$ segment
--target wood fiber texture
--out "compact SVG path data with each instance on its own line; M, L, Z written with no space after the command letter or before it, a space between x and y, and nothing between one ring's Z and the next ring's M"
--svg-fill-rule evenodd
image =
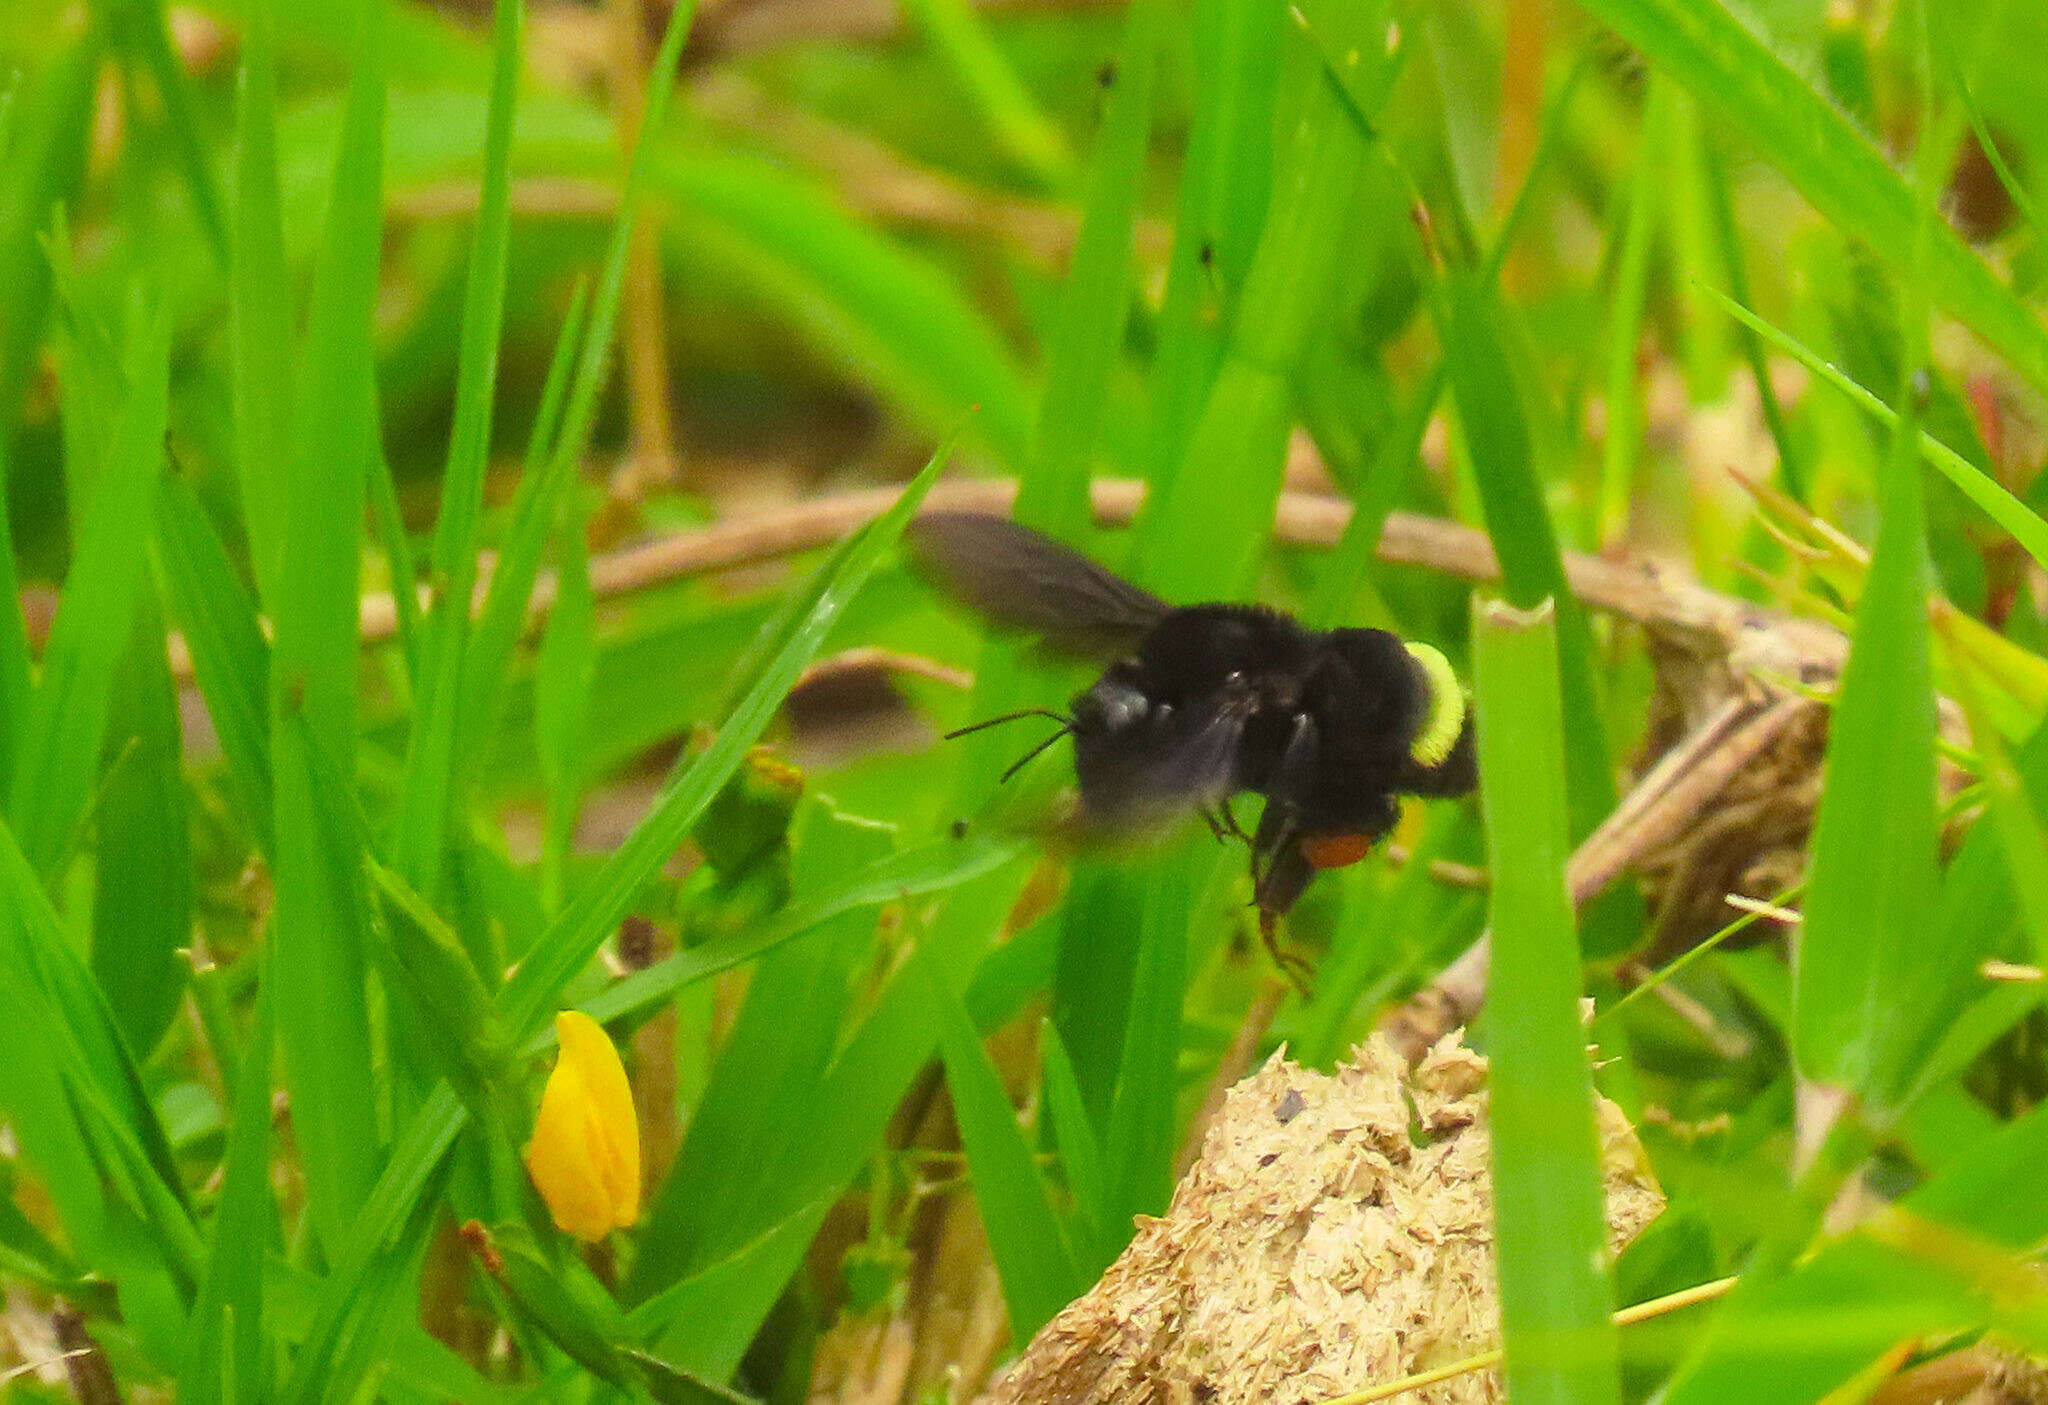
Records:
M1485 1062L1453 1033L1413 1068L1379 1035L1332 1075L1302 1069L1278 1054L1232 1090L1164 1218L1143 1221L1136 1238L1096 1287L1049 1323L983 1399L983 1405L1308 1405L1484 1351L1498 1341ZM1617 1252L1662 1211L1663 1198L1622 1112L1603 1098L1598 1105L1611 1250ZM1498 1372L1478 1372L1401 1397L1434 1405L1502 1399Z

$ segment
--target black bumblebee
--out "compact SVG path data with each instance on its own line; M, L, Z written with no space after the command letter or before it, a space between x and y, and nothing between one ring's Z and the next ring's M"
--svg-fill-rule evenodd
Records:
M1358 862L1399 820L1398 796L1457 797L1477 783L1470 703L1441 653L1376 629L1314 630L1269 607L1235 604L1170 605L1066 547L1003 517L967 512L930 512L913 522L907 538L926 572L941 588L998 625L1029 632L1060 653L1108 664L1100 679L1072 700L1067 715L1034 709L966 727L952 736L1032 715L1050 716L1060 728L1013 766L1004 779L1063 736L1073 737L1082 820L1090 826L1126 830L1198 810L1218 834L1246 840L1262 934L1278 959L1274 924L1293 906L1317 871ZM1229 809L1231 796L1248 790L1267 801L1254 834L1245 835Z

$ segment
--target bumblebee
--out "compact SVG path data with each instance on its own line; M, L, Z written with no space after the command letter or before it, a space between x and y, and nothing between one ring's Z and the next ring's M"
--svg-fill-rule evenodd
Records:
M916 561L939 588L997 626L1032 634L1058 653L1107 665L1099 678L1072 700L1065 714L1035 708L962 728L953 736L1029 716L1048 716L1059 728L1004 773L1008 776L1062 738L1071 736L1082 820L1109 831L1150 827L1189 811L1201 813L1218 834L1246 841L1262 936L1281 964L1274 929L1319 871L1358 863L1399 821L1401 796L1448 798L1469 794L1477 782L1470 700L1442 653L1371 628L1312 629L1274 608L1226 602L1175 606L1135 586L1082 555L1004 517L970 512L931 512L914 521L907 536ZM1255 831L1246 835L1231 812L1231 798L1248 791L1266 800Z

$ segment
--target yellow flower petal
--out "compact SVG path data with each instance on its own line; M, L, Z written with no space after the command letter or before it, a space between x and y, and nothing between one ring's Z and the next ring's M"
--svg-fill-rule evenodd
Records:
M564 1011L555 1020L561 1053L544 1089L525 1157L528 1171L559 1229L590 1242L602 1238L611 1228L632 1225L639 1213L640 1159L637 1119L624 1069L614 1046L597 1023L579 1011Z

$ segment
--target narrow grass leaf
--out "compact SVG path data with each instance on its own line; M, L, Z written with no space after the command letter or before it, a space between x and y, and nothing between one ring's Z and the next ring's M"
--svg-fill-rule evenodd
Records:
M1261 0L1196 0L1190 18L1195 98L1181 171L1174 238L1158 322L1158 344L1151 375L1151 428L1145 468L1155 490L1177 467L1221 361L1241 290L1265 216L1272 175L1274 110L1278 87L1283 13Z
M8 316L0 327L0 457L9 457L22 397L33 374L52 296L52 268L42 242L52 229L57 211L74 203L85 171L106 38L103 19L95 12L49 65L25 79L11 106L10 125L16 135L14 149L0 170L0 286L7 289Z
M151 553L174 619L180 628L209 719L219 740L242 815L262 853L270 852L273 814L268 707L270 652L257 613L196 493L184 479L172 474L161 486Z
M1186 994L1190 917L1219 862L1210 834L1190 833L1171 851L1146 867L1140 932L1104 1150L1112 1200L1110 1223L1122 1227L1139 1215L1163 1215L1172 1191L1179 1124L1178 1102L1183 1006Z
M711 1261L705 1246L723 1247L755 1220L747 1210L761 1195L760 1167L776 1164L791 1145L810 1134L808 1108L834 1050L856 967L873 941L874 917L859 906L762 955L696 1109L673 1171L649 1212L641 1284L692 1271ZM894 829L838 813L827 801L811 795L800 801L791 826L791 906L800 912L820 898L832 899L845 876L887 861L893 848Z
M1902 1339L1965 1334L1986 1324L1992 1304L1922 1262L1858 1233L1830 1242L1780 1280L1739 1288L1713 1323L1696 1358L1682 1366L1664 1397L1673 1405L1700 1405L1737 1399L1775 1405L1817 1400ZM2037 1108L2014 1120L1903 1197L1895 1210L2020 1254L2031 1252L2048 1230L2041 1197L2030 1193L2048 1146L2048 1113Z
M546 792L541 861L541 901L549 913L559 909L581 788L587 775L584 757L595 672L596 605L584 540L585 516L576 503L566 504L557 533L556 595L536 662L534 682L535 753Z
M1164 7L1160 0L1136 0L1129 9L1119 53L1113 64L1101 131L1090 160L1079 234L1045 352L1046 382L1019 485L1016 515L1060 537L1078 542L1091 522L1088 489L1109 386L1123 341L1131 289L1133 231L1151 128Z
M167 23L166 6L153 0L126 5L123 16L127 36L148 71L163 107L164 123L206 245L221 268L229 267L230 251L224 204L216 181L211 155L212 144L200 130L191 81L173 45Z
M1915 1081L1910 1056L1922 1029L1938 1017L1928 976L1944 958L1926 949L1923 924L1940 891L1935 739L1937 724L1926 597L1930 568L1922 486L1916 464L1921 439L1917 402L1909 399L1882 466L1879 537L1855 612L1852 644L1835 702L1812 841L1805 917L1794 945L1792 1045L1796 1068L1805 1078L1865 1097L1880 1121L1896 1111L1896 1098ZM1935 235L1931 199L1936 159L1924 143L1918 159L1930 202L1913 228L1915 253L1899 319L1906 343L1899 370L1902 393L1928 363L1926 258Z
M1054 1022L1041 1020L1040 1037L1043 1054L1043 1089L1045 1106L1067 1184L1073 1195L1085 1236L1075 1246L1083 1277L1098 1274L1115 1255L1106 1227L1112 1223L1107 1174L1099 1141L1089 1120L1073 1066Z
M277 156L277 91L272 0L253 0L241 32L242 56L233 158L235 195L229 291L231 374L235 456L248 552L260 599L274 610L278 605L277 578L284 550L286 481L291 450L293 306L284 247Z
M382 144L385 113L383 3L373 0L357 8L357 40L308 320L294 439L283 500L283 553L277 569L270 699L275 807L275 897L270 973L279 984L278 1026L314 1229L328 1249L345 1242L352 1217L377 1176L377 1103L368 1003L366 946L356 856L347 850L345 815L353 798L324 793L320 773L352 779L356 746L359 556L368 480L379 449L371 329L377 295L382 229Z
M524 23L524 0L499 0L494 27L493 67L485 140L482 187L463 307L453 422L441 485L441 507L432 548L433 611L415 684L416 711L406 756L406 775L393 842L394 862L400 873L430 898L438 892L441 858L453 800L462 670L469 639L480 518L491 439L499 348L503 325L510 231L510 161Z
M1579 955L1564 872L1569 853L1563 715L1553 612L1545 605L1526 614L1498 605L1481 607L1476 622L1477 698L1482 807L1488 834L1492 888L1492 957L1486 1027L1491 1064L1491 1110L1496 1230L1508 1390L1517 1401L1587 1402L1620 1399L1611 1283L1606 1272L1607 1236L1589 1060L1579 1012Z
M671 1342L685 1348L675 1353L682 1359L699 1360L711 1355L730 1355L735 1346L714 1346L705 1338L695 1338L699 1323L724 1318L730 1295L770 1276L759 1271L762 1264L800 1258L809 1245L828 1206L817 1204L805 1207L723 1258L680 1280L628 1311L626 1318L627 1333L643 1341L665 1330ZM736 1346L742 1351L752 1335L750 1331Z
M574 478L590 435L605 382L639 204L661 136L681 52L695 9L695 0L684 0L672 7L662 43L649 70L640 137L631 156L594 294L590 322L566 393L559 431L547 449L538 474L531 474L514 500L511 524L487 593L480 622L464 658L461 711L470 718L493 719L513 646L522 627L548 535L565 485Z
M1344 67L1342 74L1320 65L1313 71L1312 88L1276 162L1274 194L1246 275L1229 341L1177 468L1158 470L1159 491L1148 502L1138 532L1134 569L1143 582L1173 600L1220 599L1243 594L1270 530L1293 416L1292 376L1310 337L1328 319L1336 274L1351 245L1347 229L1368 172L1366 139L1354 104L1363 100L1370 118L1384 101L1404 55L1387 44L1390 10L1382 3L1328 9L1319 36Z
M1569 836L1575 843L1591 832L1613 811L1617 797L1600 690L1596 682L1596 651L1586 613L1570 593L1536 463L1532 431L1500 325L1505 309L1489 286L1465 280L1452 289L1443 335L1448 375L1475 468L1486 525L1500 564L1505 596L1525 610L1548 598L1554 602L1568 780ZM1624 893L1596 911L1587 930L1589 950L1601 955L1631 942L1640 924L1640 904Z
M1073 159L1062 134L1020 80L989 33L980 13L964 0L904 0L905 16L929 38L935 51L974 104L993 137L1021 167L1043 185L1057 188L1068 183Z
M465 767L481 767L478 757L501 721L504 673L527 624L527 601L487 593L473 626L468 626L451 758L450 805L452 809L466 777ZM520 481L508 512L510 536L523 543L530 514L537 513L545 485L545 469L560 430L567 399L587 330L588 298L586 285L579 279L558 332L549 367L524 454ZM498 660L495 674L483 661Z
M1812 502L1811 470L1800 447L1793 441L1762 344L1753 327L1741 322L1738 339L1757 393L1760 411L1778 456L1778 472L1786 492L1803 505ZM1745 306L1751 300L1747 267L1725 160L1712 140L1704 140L1700 148L1705 185L1705 197L1734 303ZM1711 299L1711 289L1700 289Z
M1668 147L1677 96L1667 80L1652 75L1637 141L1635 168L1625 194L1606 323L1606 414L1598 491L1591 495L1591 528L1584 539L1595 550L1618 537L1626 526L1645 412L1638 377L1639 347L1647 294L1654 218L1668 173L1662 159Z
M894 544L951 452L943 445L888 511L847 540L792 599L791 613L773 624L761 665L745 675L752 680L708 747L676 775L650 812L564 910L508 984L503 999L517 1030L540 1023L558 992L597 949L629 904L634 888L666 860L754 742L823 641L823 636Z
M628 908L635 892L668 858L759 736L831 626L898 537L946 460L950 445L938 452L889 511L842 544L797 595L804 609L779 619L776 642L709 747L683 767L639 825L536 943L532 954L496 999L516 1038L539 1028L553 1008L564 985L581 970ZM393 1285L379 1277L383 1248L419 1208L464 1120L460 1103L444 1085L420 1106L389 1153L377 1184L332 1259L337 1265L324 1290L314 1329L314 1341L336 1341L378 1319Z
M974 1193L1008 1305L1013 1341L1026 1342L1086 1285L1001 1079L957 994L933 981L928 991L939 1016L939 1041Z
M191 967L183 951L191 943L194 900L191 847L177 696L166 655L163 618L153 592L146 590L142 607L136 610L128 644L111 679L112 705L106 737L107 772L97 807L96 884L93 906L92 968L107 996L129 1047L144 1057L155 1047L177 1012Z
M38 1044L55 1050L53 1064L64 1080L67 1098L91 1137L100 1175L159 1236L157 1253L186 1276L199 1257L199 1243L169 1143L104 995L71 942L11 830L0 825L0 937L11 989L35 992L19 1007L34 1006L37 1025Z
M1965 710L1988 803L1990 821L2002 851L2006 873L2017 898L2023 926L2032 944L2035 963L2048 970L2048 830L1983 701L1981 684L1962 669L1956 678L1958 698Z
M370 456L366 486L370 513L386 563L388 587L393 604L400 652L408 679L416 693L423 654L425 632L412 549L388 459L379 449Z
M2048 523L1981 469L1919 427L1916 420L1910 437L1921 459L1943 475L2002 528L2008 532L2037 563L2048 565ZM1899 413L1810 348L1721 293L1708 288L1707 293L1734 318L1847 397L1849 401L1880 424L1902 433Z
M937 841L903 850L851 874L828 894L787 908L754 929L725 942L679 953L616 982L580 1008L602 1023L654 1007L686 985L759 956L848 911L949 890L1012 865L1027 849L1020 839L978 836L959 841Z
M130 309L122 356L120 400L105 441L105 462L94 466L74 464L72 482L83 503L76 553L44 654L43 677L35 692L12 785L9 810L13 826L34 866L52 878L75 842L95 785L117 664L127 644L144 582L146 542L163 465L168 389L169 326L166 317L136 300Z
M629 1319L641 1336L659 1330L658 1349L662 1358L710 1380L728 1380L800 1267L829 1207L823 1203L803 1207L750 1243L691 1274L640 1306Z
M247 1041L241 1047L220 1192L214 1211L199 1295L193 1311L191 1349L180 1374L180 1398L202 1405L228 1405L267 1398L271 1355L267 1350L262 1265L278 1234L270 1184L273 1109L272 1078L275 997L272 985L259 970L256 1003Z
M1908 182L1847 116L1726 8L1680 0L1589 0L1588 12L1614 29L1703 103L1751 138L1757 150L1782 171L1823 216L1900 269L1920 241L1914 192ZM1975 330L2038 388L2048 389L2048 333L2037 313L2004 286L1989 266L1943 222L1928 231L1922 276L1931 300Z

